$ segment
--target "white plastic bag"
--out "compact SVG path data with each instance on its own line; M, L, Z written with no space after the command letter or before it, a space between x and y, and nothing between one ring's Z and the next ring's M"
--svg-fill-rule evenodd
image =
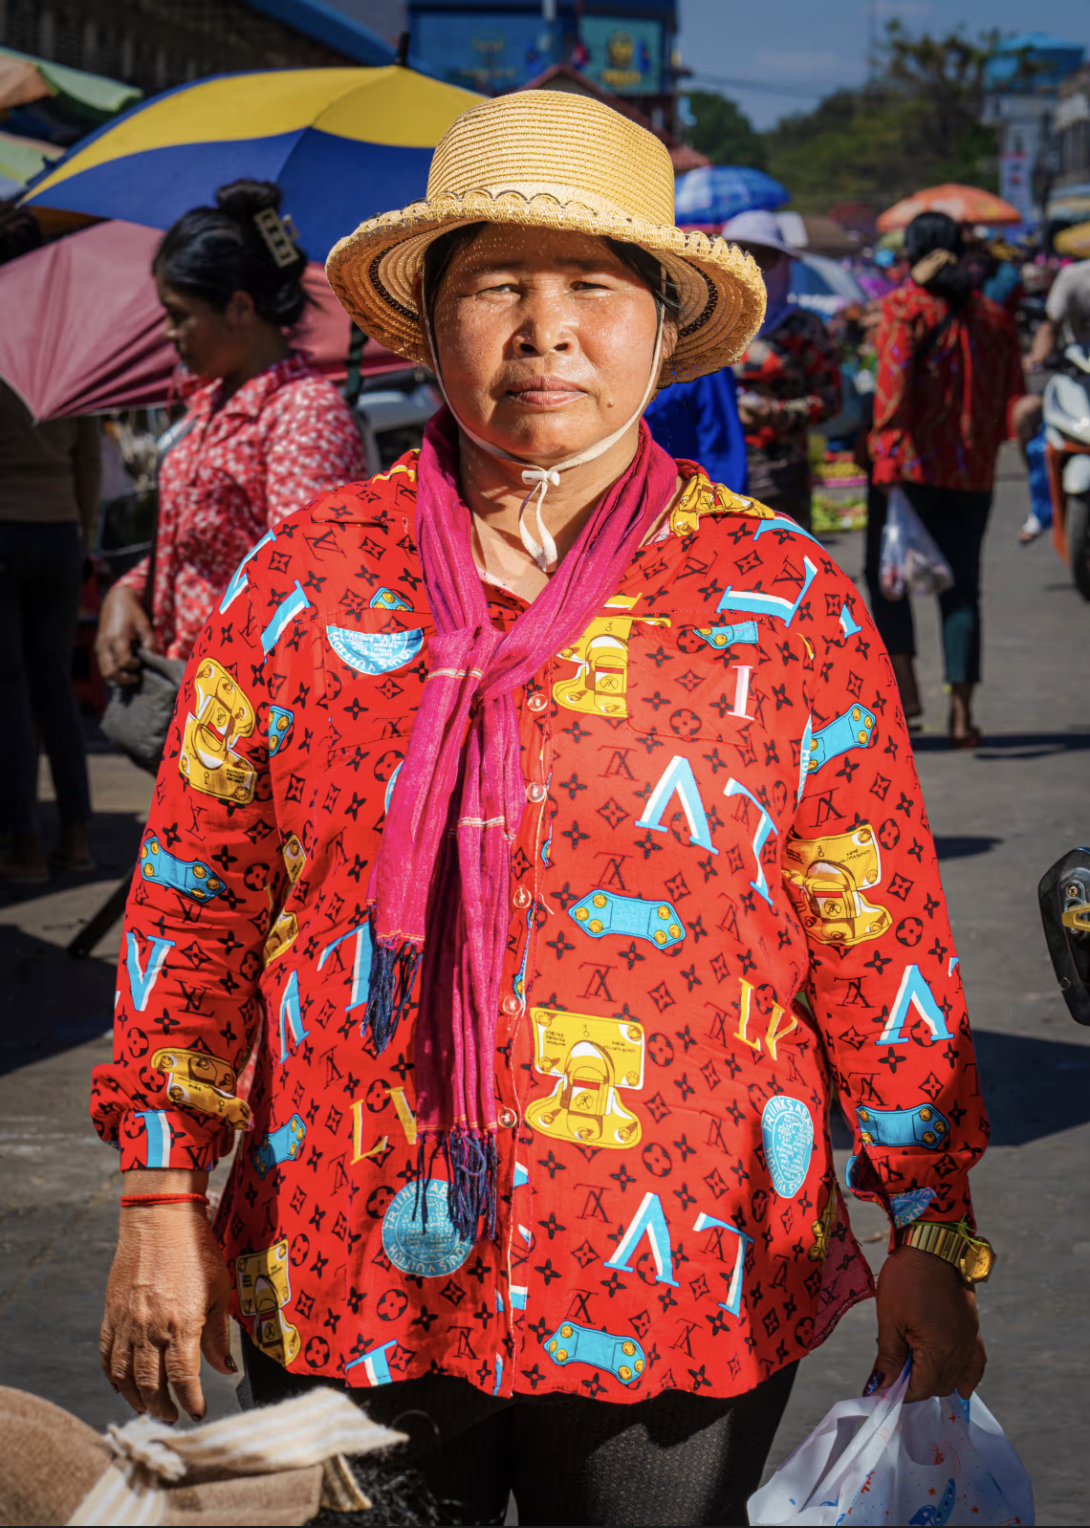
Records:
M906 591L918 596L938 594L953 586L955 575L900 485L890 490L880 552L879 582L883 595L890 600L902 598Z
M978 1528L1034 1523L1031 1480L1010 1442L976 1393L967 1404L957 1396L904 1405L910 1373L908 1367L887 1393L839 1402L747 1504L752 1525L911 1525L916 1528L973 1524Z

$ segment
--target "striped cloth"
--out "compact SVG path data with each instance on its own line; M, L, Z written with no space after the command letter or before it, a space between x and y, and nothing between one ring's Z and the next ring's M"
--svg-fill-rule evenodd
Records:
M182 1432L144 1416L106 1431L115 1459L77 1508L68 1523L84 1528L100 1525L159 1525L170 1521L168 1489L183 1482L198 1486L203 1478L264 1477L320 1466L342 1455L364 1454L402 1442L405 1436L373 1422L343 1394L323 1388L276 1405ZM342 1510L369 1506L343 1467L326 1471L325 1489L333 1488L334 1504ZM248 1515L238 1522L259 1520Z

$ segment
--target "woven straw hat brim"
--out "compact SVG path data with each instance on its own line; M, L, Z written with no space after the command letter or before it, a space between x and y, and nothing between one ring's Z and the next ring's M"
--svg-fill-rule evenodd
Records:
M398 354L425 365L432 363L412 293L428 245L441 235L467 223L484 222L561 230L636 244L658 258L677 285L681 302L676 350L660 371L659 387L691 380L739 360L764 318L766 298L762 274L753 258L723 240L572 201L541 191L528 195L508 188L495 195L483 188L456 195L447 193L368 220L333 248L326 265L328 280L343 307L364 332Z

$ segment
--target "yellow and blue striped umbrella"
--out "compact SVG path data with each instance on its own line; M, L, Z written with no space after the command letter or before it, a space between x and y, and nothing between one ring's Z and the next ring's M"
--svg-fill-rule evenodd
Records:
M213 203L215 188L242 176L277 181L284 191L283 212L292 215L309 258L323 261L334 242L364 219L423 197L433 148L454 119L482 97L395 65L375 68L317 68L214 77L164 93L124 114L77 144L24 198L28 206L165 228L191 207Z

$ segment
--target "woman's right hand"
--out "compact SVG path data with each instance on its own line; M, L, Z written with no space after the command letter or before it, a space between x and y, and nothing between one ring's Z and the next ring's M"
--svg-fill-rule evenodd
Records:
M100 670L106 680L122 685L134 685L139 678L140 664L134 649L136 644L153 651L154 636L151 624L140 600L130 588L117 583L110 589L103 602L99 618L95 651Z
M206 1406L200 1381L201 1354L221 1374L238 1372L230 1353L229 1311L230 1281L227 1266L202 1206L193 1203L122 1208L118 1244L109 1278L99 1343L101 1363L106 1377L136 1411L173 1425L179 1416L174 1397L195 1421L204 1418Z

